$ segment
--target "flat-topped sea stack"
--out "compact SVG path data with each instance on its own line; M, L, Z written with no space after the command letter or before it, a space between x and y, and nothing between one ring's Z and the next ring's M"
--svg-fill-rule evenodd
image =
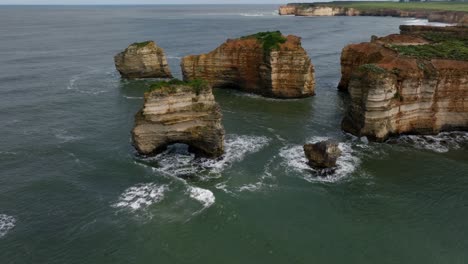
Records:
M400 26L401 33L379 38L373 36L371 42L349 45L343 49L341 60L342 66L342 78L339 86L341 90L350 92L351 103L342 124L344 130L358 136L366 136L372 140L383 141L392 135L405 134L434 134L442 131L461 130L468 130L468 27L461 27Z
M156 45L155 41L145 41L147 42L135 43L132 44L122 52L118 54L114 57L115 65L117 69L123 78L133 79L136 78L172 78L172 75L168 65L164 50Z
M313 96L315 87L314 68L307 53L302 47L300 38L292 35L285 37L277 30L276 32L263 32L237 39L228 40L219 47L207 54L186 56L181 63L184 79L188 81L196 79L202 79L207 81L215 88L232 88L269 97L282 98L297 98Z
M464 25L468 25L468 6L462 2L455 3L439 2L434 2L404 3L385 1L380 2L350 1L334 1L336 2L310 3L292 3L285 5L279 7L279 15L285 15L308 16L381 16L404 17L422 18L427 19L431 22L438 22Z
M177 80L173 80L168 82L159 82L154 84L149 92L145 93L143 108L135 115L135 126L132 132L133 138L133 143L139 153L145 155L156 154L166 149L168 145L176 143L181 143L189 145L189 150L199 155L212 158L221 156L224 151L224 129L221 123L222 116L219 105L216 103L210 86L204 82L197 80L189 82L184 82Z

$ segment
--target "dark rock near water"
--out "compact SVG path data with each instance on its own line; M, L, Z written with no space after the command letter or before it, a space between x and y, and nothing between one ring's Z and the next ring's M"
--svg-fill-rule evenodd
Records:
M338 146L337 142L330 140L323 141L313 144L308 144L304 145L304 151L306 156L309 161L309 165L316 169L329 169L335 167L337 160L341 155L341 151Z

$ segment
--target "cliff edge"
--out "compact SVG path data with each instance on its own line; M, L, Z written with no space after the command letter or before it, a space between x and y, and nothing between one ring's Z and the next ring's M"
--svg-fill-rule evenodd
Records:
M370 42L349 45L343 49L341 60L342 64L342 77L339 88L349 92L351 98L351 102L342 124L344 130L358 136L365 136L378 141L382 141L392 135L409 133L416 134L432 134L444 131L468 129L468 28L461 27L401 26L401 34L395 34L380 38L374 36Z

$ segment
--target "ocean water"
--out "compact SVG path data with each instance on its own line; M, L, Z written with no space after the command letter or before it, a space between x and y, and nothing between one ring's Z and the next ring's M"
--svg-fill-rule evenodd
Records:
M372 34L382 36L397 32L400 24L427 24L424 20L383 17L282 17L277 15L275 6L87 6L0 7L0 217L0 264L59 263L380 263L468 263L468 133L445 133L435 136L409 136L393 139L385 144L372 143L341 133L340 124L348 97L335 89L340 77L339 56L345 44L367 41ZM170 66L177 77L181 77L179 66L181 56L211 51L227 39L266 30L280 30L284 33L299 35L316 68L317 96L298 100L277 100L226 90L215 90L215 96L223 111L226 134L226 155L217 160L196 159L182 145L175 145L155 157L137 158L130 141L133 116L141 106L146 81L122 81L113 66L113 56L134 41L154 40L166 50ZM338 139L344 154L335 173L321 178L306 165L302 150L302 144L326 138Z

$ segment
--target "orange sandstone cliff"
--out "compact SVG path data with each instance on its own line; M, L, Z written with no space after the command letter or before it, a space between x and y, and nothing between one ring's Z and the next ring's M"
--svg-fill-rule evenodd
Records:
M343 130L359 136L366 136L373 140L382 141L393 135L410 133L417 134L432 134L444 131L468 129L468 28L461 27L400 26L401 34L390 35L382 38L373 37L371 42L349 45L343 49L341 60L342 66L342 78L339 85L339 89L350 92L351 102L342 123Z
M285 37L279 32L263 32L253 35L227 41L214 50L206 54L186 56L181 63L184 79L188 81L198 79L202 79L208 82L215 88L232 88L269 97L282 98L300 98L314 95L315 82L314 75L314 68L306 52L302 47L300 38L292 35Z

